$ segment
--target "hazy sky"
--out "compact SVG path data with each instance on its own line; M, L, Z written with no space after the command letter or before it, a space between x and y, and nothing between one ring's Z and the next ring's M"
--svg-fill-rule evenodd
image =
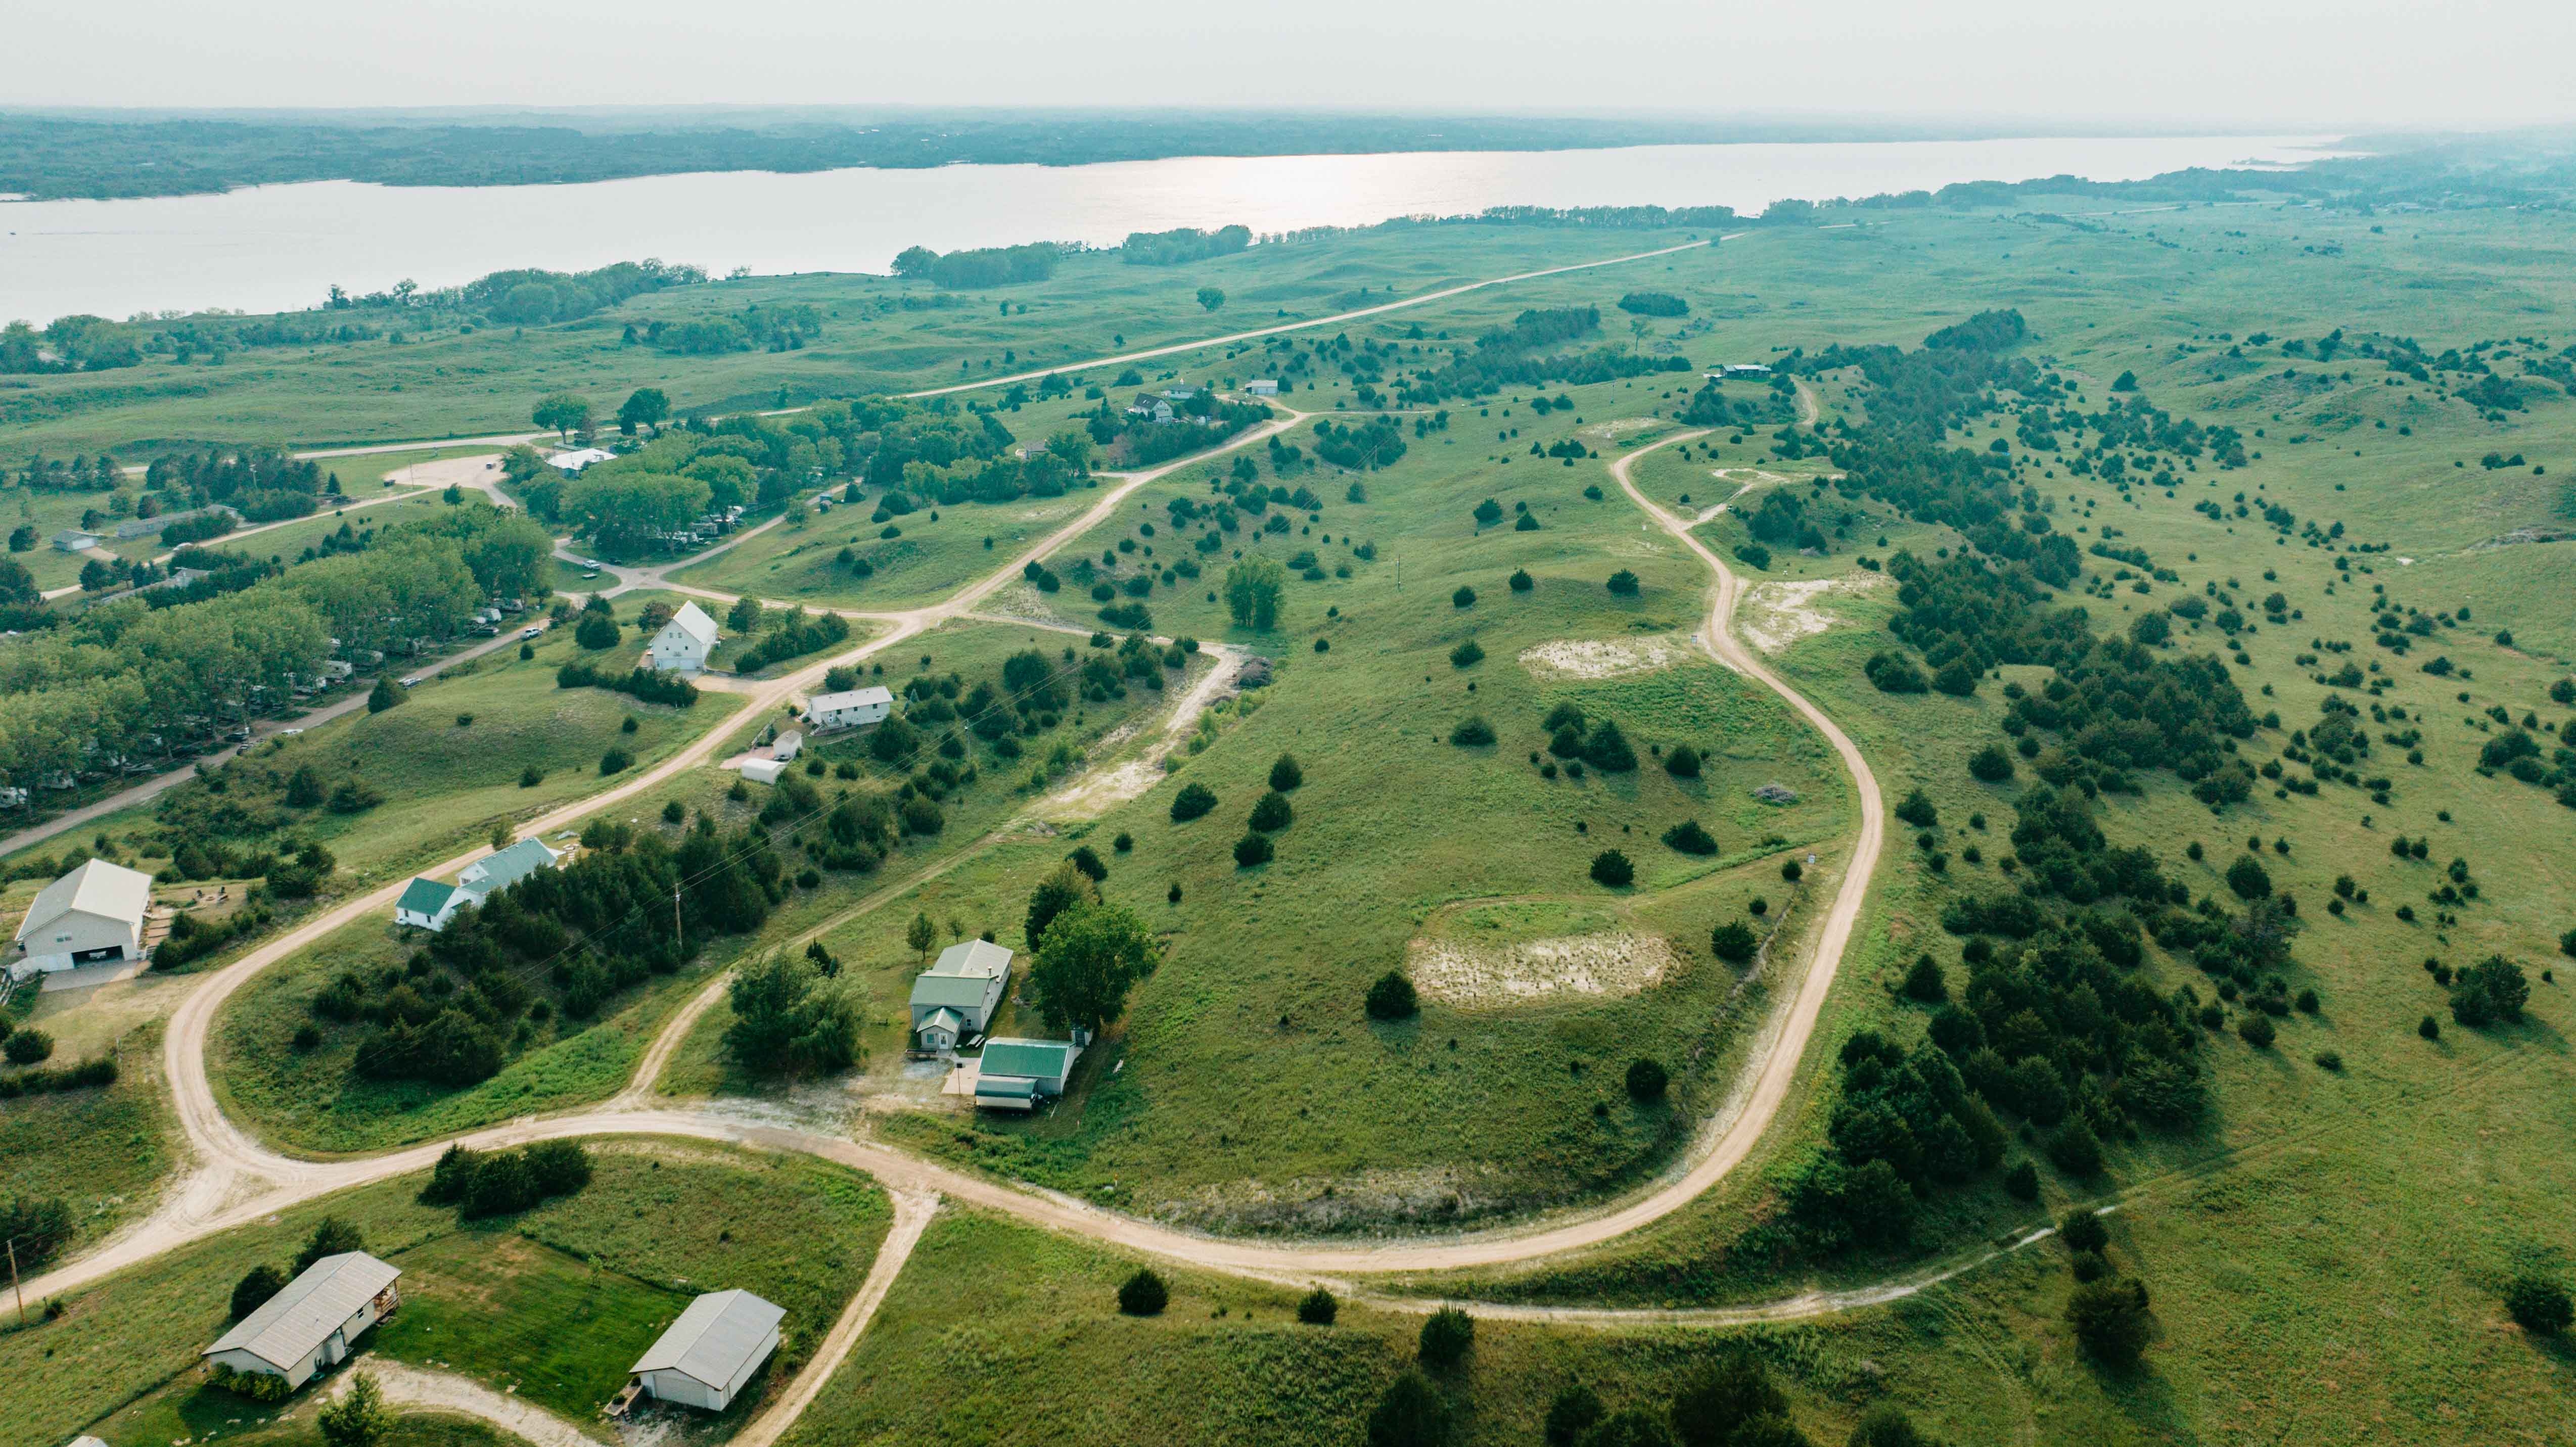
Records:
M2486 125L2576 118L2562 75L2576 40L2572 0L1580 0L1299 0L1171 5L813 0L734 6L703 0L225 0L82 0L14 5L0 31L0 105L344 106L691 104L1202 105L1590 112L1641 107L1707 113L1754 110L2148 119L2165 124Z

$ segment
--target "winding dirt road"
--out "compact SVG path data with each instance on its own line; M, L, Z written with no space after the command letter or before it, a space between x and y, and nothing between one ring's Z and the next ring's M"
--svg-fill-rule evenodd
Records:
M1699 557L1716 579L1701 644L1715 660L1775 691L1827 738L1854 778L1862 823L1851 860L1817 934L1812 962L1788 1004L1767 1023L1753 1070L1677 1171L1612 1207L1528 1226L1396 1243L1263 1243L1206 1237L1101 1209L1066 1196L971 1175L882 1146L732 1119L710 1109L649 1108L647 1073L605 1107L470 1132L458 1139L476 1148L585 1135L664 1134L809 1153L864 1171L898 1192L944 1196L1044 1227L1199 1267L1277 1280L1304 1281L1489 1267L1538 1260L1610 1242L1681 1209L1726 1176L1749 1153L1785 1103L1856 923L1879 856L1884 830L1881 790L1855 744L1822 712L1776 676L1730 633L1741 583L1680 519L1644 498L1628 475L1637 456L1703 434L1690 431L1630 454L1613 465L1613 475L1641 511ZM450 1142L430 1142L372 1158L315 1162L285 1157L256 1142L222 1114L204 1067L205 1038L222 1003L253 975L355 919L390 907L393 886L345 903L216 973L179 1008L169 1029L164 1062L182 1125L202 1164L150 1219L97 1251L28 1284L36 1296L55 1294L198 1238L350 1186L425 1169ZM893 627L854 650L762 686L745 721L836 665L865 656L963 613L1015 577L1026 558L1042 556L1110 514L1126 495L1168 469L1130 475L1084 514L1022 556L939 605L890 617ZM525 832L553 830L648 789L716 754L727 730L716 731L630 783L551 812ZM645 1069L656 1072L695 1014L683 1013L646 1054ZM1235 441L1243 447L1303 419L1292 413Z

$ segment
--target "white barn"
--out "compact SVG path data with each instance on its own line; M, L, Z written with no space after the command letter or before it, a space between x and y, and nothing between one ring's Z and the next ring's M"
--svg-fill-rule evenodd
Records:
M600 448L590 447L564 451L550 456L546 460L549 465L569 475L573 475L596 463L615 460L615 453Z
M47 886L37 896L20 925L13 944L25 957L9 966L12 977L143 958L142 937L151 897L152 876L102 860L92 859Z
M203 1356L234 1371L283 1377L291 1388L301 1386L316 1373L347 1358L354 1339L400 1304L394 1284L401 1270L364 1252L349 1252L321 1258L203 1352Z
M819 695L811 699L807 708L807 722L817 730L867 726L884 721L892 712L893 696L890 690L880 685Z
M652 667L658 670L686 674L702 671L720 637L714 620L692 601L683 604L651 641L649 650Z
M783 1309L739 1288L697 1297L629 1370L641 1389L655 1398L723 1412L779 1343Z

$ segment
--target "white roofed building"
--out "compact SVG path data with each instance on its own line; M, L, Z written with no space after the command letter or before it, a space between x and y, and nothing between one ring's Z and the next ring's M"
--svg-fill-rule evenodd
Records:
M283 1377L291 1387L300 1387L316 1373L347 1358L355 1338L398 1306L400 1297L394 1286L401 1270L362 1251L323 1257L229 1330L202 1354L214 1363L241 1372Z
M8 967L12 977L143 958L142 937L151 899L152 875L92 858L40 891L20 924L13 944L25 956Z
M546 458L549 465L569 475L576 474L588 466L601 462L613 460L616 454L603 449L592 447L560 452Z
M651 666L657 670L685 674L702 671L719 638L716 622L693 602L683 603L651 641L649 649Z
M893 696L890 690L880 685L819 695L811 699L807 707L807 723L816 730L866 726L882 722L892 712Z
M697 1297L629 1370L642 1390L660 1400L678 1402L712 1411L724 1411L777 1347L784 1309L739 1288Z

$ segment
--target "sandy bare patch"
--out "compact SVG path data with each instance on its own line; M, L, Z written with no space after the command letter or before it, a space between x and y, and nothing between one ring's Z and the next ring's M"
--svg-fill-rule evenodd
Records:
M380 479L402 487L463 485L470 486L501 481L500 453L489 453L470 456L434 460L397 466L380 473Z
M1191 736L1201 715L1219 699L1231 696L1235 657L1231 652L1211 647L1206 654L1214 661L1175 701L1159 732L1150 732L1150 715L1127 721L1092 749L1092 757L1110 758L1140 736L1148 740L1141 753L1105 769L1087 770L1039 806L1049 819L1077 820L1095 817L1148 791L1171 772L1170 761Z
M1689 651L1681 640L1666 635L1628 640L1560 640L1532 646L1518 655L1520 663L1537 677L1594 680L1651 672L1673 665Z
M1591 425L1578 430L1578 435L1604 440L1611 440L1638 432L1668 425L1660 419L1646 418L1622 418Z
M1479 945L1451 939L1416 939L1408 944L1408 971L1421 994L1466 1008L1503 1006L1559 998L1637 994L1679 968L1679 959L1667 941L1658 936L1615 932L1534 940L1506 945Z
M1866 574L1850 577L1815 580L1764 582L1746 591L1737 617L1744 636L1766 654L1777 654L1801 638L1824 632L1838 620L1823 605L1835 594L1854 594L1867 591L1883 581L1880 575Z
M1027 580L1015 580L988 596L978 606L978 611L1034 622L1054 622L1059 620L1045 594Z

